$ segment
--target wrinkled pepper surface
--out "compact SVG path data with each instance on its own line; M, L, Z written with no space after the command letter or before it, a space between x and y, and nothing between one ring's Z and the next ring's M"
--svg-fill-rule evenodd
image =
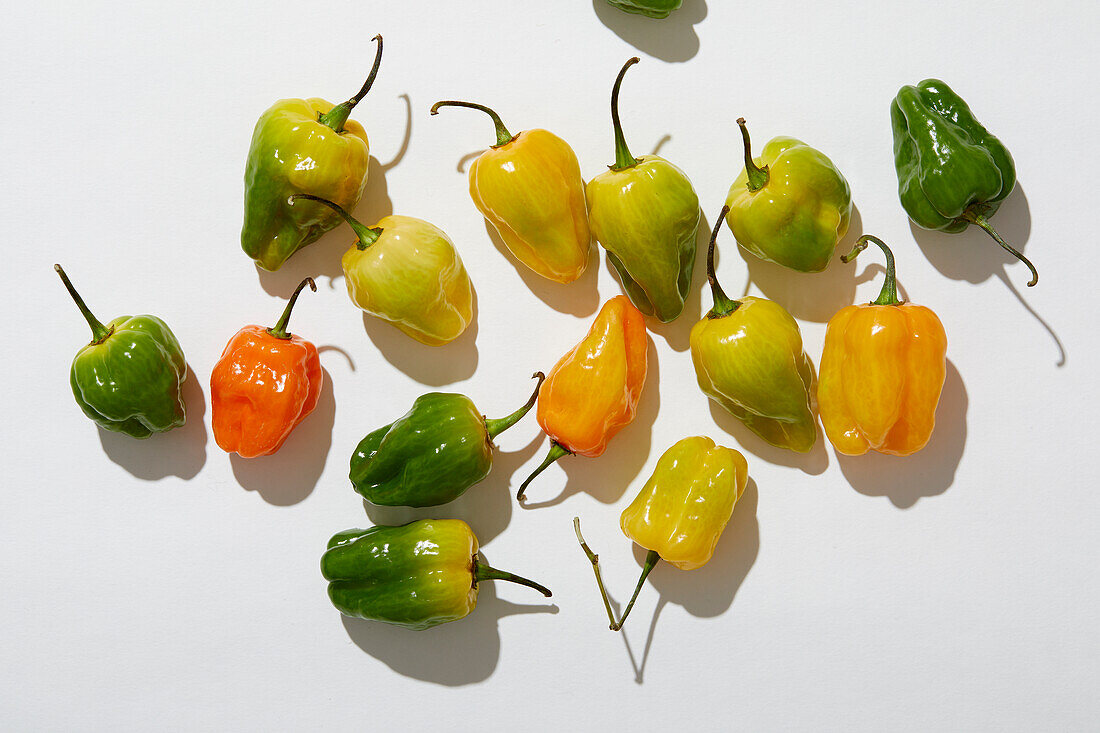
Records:
M797 139L789 137L775 137L766 144L760 157L754 160L745 120L737 119L744 143L745 168L731 186L726 202L730 209L726 219L738 243L757 257L803 272L820 272L828 266L836 247L848 230L852 208L850 189L845 178L828 157Z
M927 307L901 302L897 295L894 258L888 247L876 236L861 236L852 252L842 258L848 263L872 241L886 254L886 276L880 295L872 304L845 307L830 320L826 332L817 393L819 410L826 435L840 454L859 455L871 450L899 456L909 455L925 447L933 431L937 406L946 375L946 334L938 317Z
M696 238L700 217L698 197L688 178L680 169L659 156L647 155L636 158L629 151L621 127L618 110L619 89L627 69L640 60L634 56L623 66L614 84L611 105L617 161L608 170L592 179L586 189L590 225L593 235L605 249L626 294L639 310L664 322L672 321L681 313L690 287L697 246Z
M550 598L552 592L535 582L491 567L478 561L478 540L468 525L460 520L418 520L402 526L377 526L367 529L350 529L333 535L321 560L321 573L329 582L328 592L333 605L345 616L380 621L420 631L466 617L476 606L479 581L505 580L530 587Z
M1026 265L1033 275L1027 286L1034 286L1038 280L1037 270L1026 257L1005 242L989 221L1016 185L1016 172L1012 156L1002 143L977 121L967 104L945 82L928 78L915 86L903 86L891 105L894 151L901 203L912 221L922 228L953 233L963 232L970 224L978 225L1003 248Z
M539 389L537 421L551 440L551 448L543 462L522 484L516 498L522 502L527 485L551 464L566 455L597 457L603 454L611 438L634 419L647 371L647 334L643 316L625 296L616 296L604 304L584 339L557 362Z
M620 619L616 622L605 592L596 557L580 535L579 520L574 520L578 538L592 563L612 628L619 631L632 609L648 575L659 561L663 560L682 570L696 569L707 563L747 484L747 463L740 451L716 445L710 438L696 436L680 440L662 454L653 473L634 500L621 514L620 525L625 536L648 550L636 588Z
M431 114L436 115L440 107L457 106L477 109L489 115L495 124L497 142L470 165L468 177L470 195L476 208L495 229L513 256L537 274L554 281L568 283L577 279L587 267L591 242L585 198L584 185L576 155L565 141L547 130L534 129L511 135L496 112L480 104L458 101L439 101L431 109Z
M493 438L520 420L535 403L544 375L540 372L533 376L540 381L528 402L510 415L497 419L486 419L466 395L451 393L428 393L417 398L412 407L403 417L370 433L358 445L351 459L350 479L355 490L373 504L421 507L440 505L454 500L489 474L493 464Z
M672 11L680 8L683 0L606 0L609 4L626 12L643 15L653 18L663 19L668 17Z
M715 305L692 329L689 339L691 353L700 389L769 444L800 452L809 452L817 436L816 420L811 405L810 391L813 378L813 367L803 350L801 334L796 321L783 307L770 300L749 296L734 301L726 296L714 274L714 250L717 235L726 212L724 208L715 225L709 244L707 270Z
M245 211L241 239L242 249L265 270L278 270L290 256L339 224L341 218L326 206L305 202L296 207L288 206L288 197L297 193L307 193L331 200L352 211L364 193L368 175L369 149L366 133L359 123L347 117L368 92L377 74L382 54L382 37L376 36L378 47L373 67L361 90L349 100L336 106L320 98L280 100L266 111L256 123L245 170Z
M307 278L298 285L276 325L271 328L255 325L244 326L229 341L211 373L211 421L214 438L222 450L248 458L276 453L292 432L316 407L324 382L317 349L313 344L287 330L291 314L298 296L306 285L316 292L316 286L312 278Z
M449 237L441 230L428 222L408 216L392 215L384 217L372 227L365 226L333 202L302 194L290 197L295 202L305 198L329 206L345 219L358 238L342 257L342 266L349 297L363 311L387 321L417 341L434 346L447 344L463 333L472 320L473 287L462 261Z
M183 352L177 339L164 321L152 315L120 316L103 325L89 310L60 265L53 265L92 331L92 341L81 349L74 358L70 371L70 383L76 402L86 416L105 429L138 438L147 438L154 433L164 432L184 424L186 417L181 389L188 372Z

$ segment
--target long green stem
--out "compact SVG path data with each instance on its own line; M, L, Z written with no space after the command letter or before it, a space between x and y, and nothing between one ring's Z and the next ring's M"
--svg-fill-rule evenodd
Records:
M708 246L707 263L707 276L712 290L713 306L707 315L707 319L715 319L723 317L733 312L740 306L740 302L727 297L716 278L714 266L714 256L717 237L726 216L729 211L729 206L724 206L714 225Z
M99 321L91 312L73 286L63 269L59 264L55 264L54 268L61 278L66 288L82 314L85 318L93 333L93 344L100 344L110 336L112 331Z
M738 118L737 123L739 127L743 138L745 163L748 180L747 188L751 191L757 191L768 183L770 176L768 166L758 167L755 163L752 156L750 139L745 120L744 118Z
M573 523L576 535L581 546L592 565L596 580L609 620L609 628L615 630L616 626L616 622L602 578L598 562L598 555L591 550L584 539L581 533L579 517L574 517Z
M289 339L292 335L287 330L288 323L294 306L299 295L305 286L308 285L314 293L317 289L314 281L311 277L307 277L299 284L289 300L279 320L274 327L268 329L268 333L276 338L283 339Z
M621 629L633 607L643 585L649 574L661 558L657 551L651 549L647 554L644 563L642 572L632 596L622 615L617 623L612 625L612 630L617 631Z
M521 407L511 414L503 418L495 419L486 419L485 422L487 432L490 439L494 438L500 433L507 429L523 418L536 403L541 386L545 378L545 374L540 371L531 376L539 381L538 382L529 400Z
M493 147L499 147L512 141L514 138L505 126L496 112L488 107L480 104L462 101L450 100L438 101L431 107L430 114L437 115L439 107L450 106L454 106L470 108L482 111L489 115L494 123L497 139L497 143Z
M328 112L319 116L318 121L339 133L343 132L345 124L352 110L365 96L369 91L374 82L378 72L382 56L383 46L382 36L380 34L370 39L378 43L375 59L371 70L366 80L358 93L342 104L338 105Z
M535 589L541 593L546 597L551 597L552 593L549 589L533 581L509 572L499 570L483 564L479 563L475 559L474 563L475 567L474 572L475 583L485 580L502 580L519 584Z
M567 455L572 455L572 452L568 450L555 441L552 441L551 448L543 462L535 470L521 485L516 496L517 500L523 502L525 495L525 491L530 482L550 465L561 458Z
M298 199L305 199L321 203L336 211L348 224L356 234L359 240L358 248L363 251L374 243L384 230L380 227L370 228L355 219L345 210L337 204L326 199L309 194L295 194L288 197L288 202L291 206Z
M617 171L634 166L642 162L631 155L623 134L618 111L618 100L621 83L628 68L640 61L639 57L632 57L624 64L617 77L613 87L611 99L611 110L614 132L616 161L610 168Z
M1036 269L1032 263L1021 253L1009 245L1004 240L989 222L985 216L967 211L963 214L962 218L980 227L1004 249L1021 261L1028 267L1032 275L1032 279L1027 284L1028 288L1036 285L1038 281L1038 274Z
M901 303L898 297L896 284L895 263L891 250L882 240L872 235L867 234L860 237L855 244L851 252L841 257L841 262L848 263L867 247L869 241L878 245L885 252L886 264L886 274L882 288L878 297L872 304L877 305L897 305Z

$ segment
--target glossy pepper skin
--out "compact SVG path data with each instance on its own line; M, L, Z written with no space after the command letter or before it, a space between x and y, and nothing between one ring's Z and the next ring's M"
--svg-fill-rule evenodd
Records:
M603 454L610 439L633 420L645 381L647 366L647 335L643 316L625 296L616 296L604 304L584 339L557 362L539 389L537 421L551 440L551 448L543 463L522 483L516 499L523 500L526 487L536 476L561 457L572 454L596 458Z
M408 216L392 215L384 217L372 227L366 227L334 203L304 195L295 195L292 200L312 199L334 208L354 230L358 239L343 255L342 264L349 297L363 311L387 321L417 341L434 346L447 344L463 333L473 318L473 288L462 261L449 237L441 230L428 222Z
M698 197L686 175L667 160L654 155L632 157L623 135L618 112L618 94L626 70L640 59L633 57L622 67L613 88L611 107L616 145L616 161L610 169L589 181L586 191L591 232L605 249L626 294L639 310L664 322L672 321L681 314L690 287L696 254L696 239L700 216Z
M296 289L277 324L271 328L255 325L245 326L232 337L212 370L210 382L212 431L218 446L228 453L236 453L244 458L269 455L278 451L291 433L316 407L324 381L317 350L313 344L287 331L290 316L298 295L307 284L315 292L316 286L312 278L306 278Z
M609 4L623 11L659 19L667 18L671 12L680 8L683 0L606 0Z
M322 575L329 581L328 593L333 605L345 616L385 622L415 630L422 630L466 617L476 606L479 581L506 580L528 586L550 598L552 592L537 583L478 562L478 540L465 521L451 520L418 520L402 526L377 526L367 529L348 529L333 536L321 560Z
M358 203L366 186L369 163L369 144L363 127L347 116L369 90L377 74L382 52L382 36L375 36L378 46L374 65L362 89L348 101L336 106L322 99L285 99L276 103L261 116L255 127L246 164L244 220L241 236L242 250L265 270L278 270L290 256L339 224L341 218L327 207L307 202L297 207L288 206L288 197L297 193L306 193L329 199L351 211Z
M547 130L534 129L511 135L497 114L483 105L458 101L439 101L431 109L431 114L438 114L439 107L456 106L478 109L490 115L496 128L497 142L470 165L468 177L470 195L476 208L495 229L513 256L542 277L561 283L571 283L586 270L591 242L585 198L584 185L576 155L565 141Z
M745 120L741 118L737 120L743 137L746 167L731 186L726 202L730 209L726 219L738 243L757 257L801 272L819 272L826 269L838 244L848 230L852 208L850 189L845 178L828 157L795 138L777 137L768 142L759 158L753 159Z
M156 433L168 431L185 423L185 407L181 392L188 370L180 344L165 322L152 315L121 316L104 325L89 310L59 264L53 266L92 330L93 339L77 353L70 368L70 383L76 402L86 416L105 429L138 438L147 438Z
M711 311L693 327L689 339L690 349L700 389L769 444L799 452L809 452L817 439L816 421L811 405L810 390L813 379L813 367L803 349L801 334L796 321L783 307L770 300L748 296L733 301L727 297L715 277L713 259L715 242L725 213L724 209L712 232L708 254L708 271L714 302Z
M351 459L350 477L354 489L371 503L379 505L425 507L448 503L488 476L493 464L493 438L522 418L533 406L538 394L537 386L528 402L509 416L498 419L486 419L466 395L451 393L428 393L417 398L412 407L403 417L370 433L358 445ZM544 376L540 371L533 376L542 383Z
M859 456L870 450L901 456L913 454L928 444L935 422L935 414L946 375L946 333L935 313L926 307L898 301L893 257L889 249L880 239L866 234L843 260L850 261L872 241L881 247L887 256L886 278L879 298L871 304L845 307L830 320L826 332L817 396L824 431L839 453Z
M922 228L953 233L963 232L971 223L979 226L1003 248L1030 268L1032 278L1027 284L1034 287L1038 280L1037 271L1029 260L1005 242L988 221L1015 187L1016 173L1012 156L1002 143L977 121L967 104L945 83L936 79L928 79L915 86L903 86L891 105L894 151L901 203L912 221Z

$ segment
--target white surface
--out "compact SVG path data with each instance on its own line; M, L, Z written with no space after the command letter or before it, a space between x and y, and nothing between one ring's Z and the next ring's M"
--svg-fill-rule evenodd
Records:
M581 2L289 3L9 3L0 35L3 87L4 355L2 365L4 488L0 498L0 729L279 729L348 725L370 730L603 729L1083 730L1097 725L1097 593L1096 389L1095 282L1097 3L1055 3L737 2L694 0L663 24ZM854 226L892 243L904 292L938 312L948 332L950 367L933 442L914 459L839 459L823 439L808 458L766 448L698 392L686 348L689 328L710 303L699 274L684 317L652 332L651 372L638 417L601 458L565 460L531 485L532 510L516 507L513 490L547 448L532 417L503 434L493 475L455 504L433 510L368 510L348 485L346 462L357 440L434 387L468 393L490 417L508 413L528 396L531 371L548 368L583 335L600 301L620 292L602 256L576 285L562 289L521 271L495 248L468 198L459 160L493 141L489 120L470 110L427 111L437 98L463 98L493 105L513 131L544 126L571 142L589 178L614 159L607 95L624 59L643 56L624 81L621 115L634 153L659 149L693 178L709 228L742 161L735 117L745 115L758 146L774 135L795 135L826 152L848 177L860 215ZM387 43L379 81L354 115L366 125L376 161L359 215L368 222L392 210L432 220L452 235L478 288L478 326L441 351L418 346L384 323L363 320L347 299L337 262L351 235L341 227L272 275L260 276L238 248L244 159L256 116L282 96L348 97L369 68L378 31ZM428 515L466 518L492 563L542 581L555 591L551 606L527 589L497 583L470 618L426 633L344 621L329 604L317 562L328 536L343 528ZM978 231L948 237L912 231L896 197L887 106L899 86L934 75L948 81L1014 154L1021 183L993 222L1039 266L1040 286ZM618 516L669 444L688 434L707 434L745 451L754 480L708 567L689 573L658 566L622 636L608 632L589 567L569 526L578 513L616 600L629 596L643 555L619 534ZM98 431L72 404L66 371L88 332L49 266L60 261L100 318L142 311L163 316L183 343L192 370L187 427L142 443ZM320 346L329 381L318 409L273 459L230 460L209 435L208 375L225 342L242 324L272 322L294 283L319 274L319 292L301 297L291 328ZM808 352L818 362L826 318L846 303L873 299L882 281L877 252L813 277L747 262L723 230L719 274L732 295L750 289L779 300L800 319Z

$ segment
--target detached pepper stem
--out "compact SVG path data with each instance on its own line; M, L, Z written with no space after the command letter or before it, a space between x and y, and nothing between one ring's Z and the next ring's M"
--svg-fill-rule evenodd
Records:
M619 90L627 69L640 61L639 57L632 57L624 65L620 71L614 84L611 99L611 111L614 131L616 160L610 168L617 171L635 166L641 162L631 155L623 134L619 117L618 104Z
M743 138L744 148L745 165L748 178L748 182L747 186L750 191L756 191L766 185L770 178L768 166L758 167L755 163L752 156L750 139L745 120L744 118L738 118L737 123L739 127Z
M1032 278L1027 284L1028 288L1036 285L1038 281L1038 274L1036 269L1028 258L1005 242L999 234L988 221L985 216L979 214L975 214L968 211L963 214L962 218L980 227L1004 249L1026 265L1031 272Z
M616 621L604 585L598 563L598 555L591 551L581 533L579 517L574 517L573 523L576 535L582 548L592 565L598 587L600 591L609 620L609 627L612 631L616 629Z
M724 206L714 225L708 246L707 261L707 276L711 287L714 305L706 317L710 319L721 318L733 312L740 306L740 302L728 298L718 282L714 268L714 257L716 240L724 220L729 210L729 206Z
M551 597L552 593L549 589L529 579L479 563L475 559L474 564L475 565L474 574L475 583L485 580L502 580L519 584L535 589L541 593L546 597Z
M54 268L61 278L66 288L82 314L85 318L93 333L93 344L99 344L106 340L113 331L102 324L91 312L73 286L63 269L59 264L55 264Z
M527 403L510 415L499 419L485 419L486 430L490 439L494 438L500 433L507 429L524 417L537 401L539 390L545 378L545 374L540 371L531 376L539 381Z
M514 138L505 126L496 112L488 107L475 103L452 100L438 101L431 107L430 114L437 115L439 107L452 106L464 107L482 111L490 116L496 128L497 143L492 147L496 148L511 142Z
M274 327L268 329L268 333L276 338L283 339L290 339L292 335L287 330L288 323L294 306L299 295L307 284L314 293L317 289L314 281L311 277L307 277L299 284L289 300L279 320Z
M897 294L895 267L894 258L890 249L883 241L872 235L863 235L857 241L852 251L841 257L841 261L847 264L866 248L869 241L878 245L885 252L886 264L886 275L878 299L872 302L873 305L897 305L901 303Z
M344 132L344 126L352 110L365 96L369 91L374 82L378 72L382 56L383 46L382 36L380 34L370 39L378 42L376 56L371 71L359 92L344 103L338 105L328 112L319 116L318 121L339 133Z
M649 574L661 558L658 552L654 550L650 550L647 554L644 563L642 572L634 592L619 621L610 628L614 631L619 631L622 627L633 607L643 585Z
M337 212L355 232L359 240L358 249L364 250L371 246L384 231L381 227L370 228L364 225L353 217L345 210L335 203L320 197L309 194L295 194L288 197L288 202L291 206L298 199L304 199L314 201L325 205Z
M572 453L558 443L552 441L551 448L543 462L535 470L521 485L516 496L517 500L522 502L525 497L525 490L532 480L554 462L563 457Z

